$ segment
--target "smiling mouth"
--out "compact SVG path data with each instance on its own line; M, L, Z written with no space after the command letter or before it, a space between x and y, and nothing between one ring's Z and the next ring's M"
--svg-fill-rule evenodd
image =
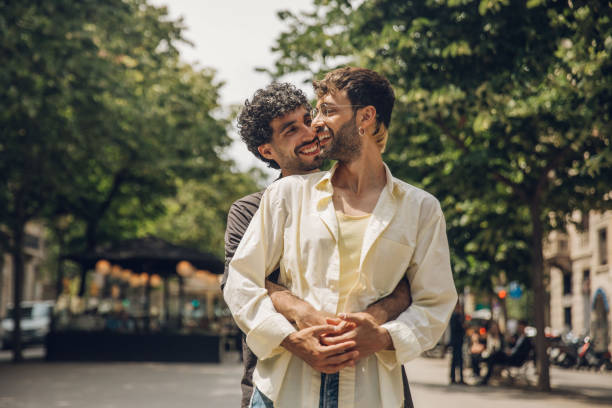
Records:
M324 128L317 131L317 137L319 140L320 146L324 146L331 142L332 137L330 131L326 128Z
M316 155L320 153L320 145L319 138L317 137L310 142L300 147L297 151L300 154L310 156Z

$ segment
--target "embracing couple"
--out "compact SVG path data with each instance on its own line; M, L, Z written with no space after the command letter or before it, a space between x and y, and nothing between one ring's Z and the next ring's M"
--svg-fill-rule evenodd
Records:
M382 159L395 99L393 90L385 77L368 69L348 67L335 70L313 84L318 100L313 110L302 91L287 83L274 83L258 91L246 102L238 118L239 133L251 152L274 168L280 169L280 177L264 191L239 199L230 209L226 234L226 269L223 282L224 298L244 335L243 407L411 407L412 403L403 365L435 345L445 328L457 299L451 271L444 217L438 202L432 195L393 177ZM328 172L317 170L326 157L338 161Z

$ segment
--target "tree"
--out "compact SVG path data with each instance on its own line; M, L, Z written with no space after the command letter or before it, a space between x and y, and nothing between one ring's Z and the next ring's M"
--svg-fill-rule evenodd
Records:
M164 204L167 209L166 213L141 225L138 234L143 235L151 234L165 239L171 242L195 248L212 253L223 259L224 255L224 237L226 218L231 204L237 199L258 190L258 187L249 175L226 172L214 174L208 182L204 183L193 180L180 181L176 195L165 199Z
M609 4L596 1L515 0L379 1L362 2L318 0L314 12L298 16L287 12L280 13L289 29L279 37L275 49L279 54L272 76L300 70L325 71L345 62L368 67L384 74L395 88L397 100L386 159L395 174L426 188L440 198L449 219L449 238L460 240L459 248L453 248L455 265L460 258L471 269L470 251L475 264L503 265L511 279L516 270L528 268L535 299L536 347L539 389L548 390L550 385L544 333L544 270L542 246L546 231L564 226L573 210L609 209L612 174L610 146L612 74L612 24ZM487 271L483 269L475 275L480 280Z
M85 236L83 249L93 249L97 244L137 233L142 222L165 213L162 199L175 193L177 180L211 181L216 173L230 172L231 162L220 158L223 148L231 142L226 133L227 122L214 117L220 84L215 82L213 70L197 69L179 61L176 43L183 40L181 23L168 19L166 9L147 5L145 0L81 1L58 0L53 2L0 2L0 31L3 39L0 50L4 65L0 68L0 225L5 225L8 245L14 261L14 283L15 322L14 361L21 360L20 327L23 266L24 225L32 219L48 219L50 225L63 225L61 219L72 218L69 234L62 237L64 247L75 246L74 232L81 230ZM59 236L68 230L63 226L55 229Z
M20 3L3 1L0 6L2 11L0 28L3 40L0 50L4 63L0 75L1 100L0 119L1 126L0 153L0 173L2 177L0 187L0 221L6 226L9 249L13 259L14 279L14 361L21 361L20 322L21 315L20 302L22 293L24 229L27 222L40 215L58 184L57 173L61 172L67 144L75 142L76 137L71 130L71 104L69 100L71 88L81 90L77 78L84 76L91 65L93 46L85 39L65 36L93 10L85 5L76 7L72 2L36 3ZM56 22L49 18L56 13L60 19ZM109 9L102 8L101 15Z

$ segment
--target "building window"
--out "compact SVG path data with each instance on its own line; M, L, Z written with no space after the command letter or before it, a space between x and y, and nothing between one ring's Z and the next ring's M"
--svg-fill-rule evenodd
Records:
M589 229L589 214L587 213L583 213L581 214L580 229L582 233L588 233Z
M582 289L582 293L587 296L590 296L591 289L590 286L590 270L586 268L583 272Z
M563 295L571 295L572 291L572 286L571 288L572 282L572 277L571 273L564 273L563 276Z
M599 230L598 234L599 240L599 253L600 265L605 265L608 263L607 242L607 231L604 227L604 229Z
M588 245L589 241L589 213L584 213L584 211L581 215L581 219L579 225L578 223L578 228L580 240L580 245L584 247Z
M31 234L26 233L24 237L24 246L31 249L38 250L40 247L40 241L38 237Z
M565 326L570 328L572 327L571 308L572 307L565 307L564 310L564 322Z

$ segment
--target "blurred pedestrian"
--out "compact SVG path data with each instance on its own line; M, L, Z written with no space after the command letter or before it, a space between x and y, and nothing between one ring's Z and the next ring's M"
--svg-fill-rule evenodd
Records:
M482 354L485 349L485 341L481 336L478 328L473 329L469 335L470 343L470 353L472 372L473 377L477 378L480 377L480 364L482 360Z
M479 384L480 385L486 385L490 378L496 365L516 367L520 367L529 359L533 346L530 340L525 333L525 329L527 325L527 321L521 320L518 325L517 332L517 339L514 345L510 351L497 351L487 358L487 374Z
M492 355L501 351L504 349L504 341L499 326L497 322L492 319L489 323L486 338L486 346L482 354L482 359L484 360L488 359Z
M465 321L462 306L459 301L457 303L450 320L450 345L452 349L452 354L450 374L450 384L465 384L463 373L463 356L462 352L465 333ZM459 382L456 381L456 370L459 369Z

